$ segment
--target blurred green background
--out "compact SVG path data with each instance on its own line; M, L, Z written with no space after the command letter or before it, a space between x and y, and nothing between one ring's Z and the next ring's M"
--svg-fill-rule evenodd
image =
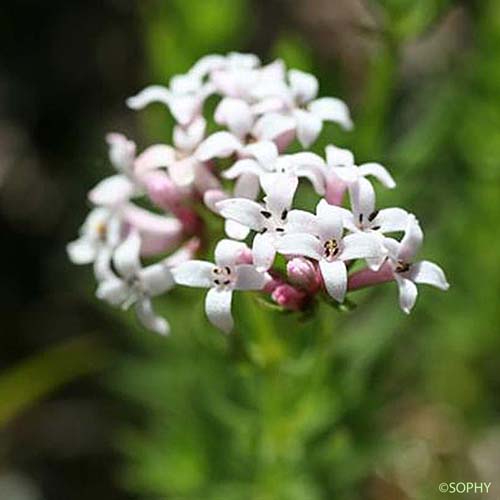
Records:
M0 500L171 500L381 500L441 498L440 481L491 481L490 493L480 498L500 499L500 237L500 5L499 1L403 0L90 0L40 2L21 0L0 6L0 209L2 273L0 283L1 330L0 369ZM91 270L72 267L65 257L65 243L73 238L86 212L85 192L110 171L103 135L111 129L134 136L140 147L169 139L173 123L164 108L155 105L138 114L127 110L123 101L148 83L166 83L175 72L185 72L199 56L233 50L256 52L265 62L281 56L290 66L316 73L321 82L321 94L343 97L352 108L356 129L348 135L329 125L313 149L321 153L328 142L352 148L360 161L375 160L386 165L399 183L397 191L379 192L381 206L401 205L418 214L427 237L422 256L441 263L452 286L447 294L423 286L414 313L408 318L398 310L396 286L392 283L351 295L359 308L346 314L324 305L313 319L267 311L249 297L238 297L235 304L238 335L225 339L203 318L202 291L176 290L160 306L172 323L173 333L167 340L141 330L132 315L113 310L94 300Z

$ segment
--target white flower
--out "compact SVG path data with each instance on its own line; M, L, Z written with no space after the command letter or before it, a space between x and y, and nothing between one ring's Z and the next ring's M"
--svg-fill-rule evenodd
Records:
M321 157L313 153L307 152L302 152L286 155L280 155L277 147L274 142L264 141L257 143L248 145L241 150L240 154L243 158L234 163L230 168L223 172L223 177L230 179L241 178L242 175L261 177L265 173L279 173L288 174L294 176L307 178L312 184L316 192L321 195L325 192L323 171L324 169L324 162Z
M273 133L268 129L275 129L277 134L277 125L278 119L276 115L284 115L288 120L288 126L292 126L300 143L305 147L309 146L316 140L322 129L323 121L332 121L340 124L344 129L349 130L353 127L348 108L344 102L339 99L327 97L317 99L318 87L318 81L313 75L297 70L290 70L288 74L289 86L283 85L273 94L274 88L269 88L268 99L272 99L274 103L274 113L269 112L262 119L263 123L255 125L268 137ZM267 105L267 111L271 111L272 106ZM287 127L282 119L281 127Z
M232 295L234 290L259 290L264 287L266 280L266 275L257 271L254 265L238 263L239 256L248 248L243 243L227 240L220 240L215 249L215 264L204 261L194 260L186 262L174 268L173 273L176 283L187 286L209 288L205 302L206 315L212 324L226 333L231 331L234 324L231 312Z
M257 232L253 242L254 261L259 269L268 269L273 263L276 251L276 245L279 239L287 232L300 232L314 224L314 215L300 210L291 210L292 201L298 184L297 177L284 174L266 174L261 176L261 184L266 195L263 204L245 198L234 198L221 201L215 205L222 217L233 220L246 227Z
M160 334L165 335L169 333L169 325L165 319L156 315L153 310L151 299L171 289L174 285L173 277L167 260L142 268L139 256L141 241L138 231L132 230L124 241L119 245L114 254L113 259L114 266L118 272L118 276L110 269L105 278L100 283L96 293L97 297L106 301L115 306L121 305L125 309L135 303L135 310L140 321L147 328Z
M445 291L450 287L443 270L436 264L427 260L414 262L414 259L422 244L423 240L423 233L415 216L409 214L407 225L403 239L399 242L393 239L386 238L385 245L389 253L389 261L393 269L394 277L398 285L400 307L405 313L409 314L416 301L418 293L416 283L431 285Z
M316 210L316 224L311 232L300 234L290 234L282 238L278 244L278 251L286 255L297 255L307 257L318 261L322 277L326 288L329 295L339 302L343 302L347 288L347 271L346 262L355 259L378 258L385 252L378 239L370 235L361 233L351 234L343 237L343 227L342 218L338 208L330 205L323 200L318 203Z
M113 251L120 241L122 224L121 217L114 211L105 207L97 207L90 212L84 222L80 230L80 236L77 240L70 242L67 246L67 252L70 259L74 264L87 264L94 263L94 271L98 280L102 278L108 266Z

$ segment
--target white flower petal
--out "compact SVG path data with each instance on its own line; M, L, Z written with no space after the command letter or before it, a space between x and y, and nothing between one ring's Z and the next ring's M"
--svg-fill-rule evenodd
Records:
M225 333L229 333L233 329L234 323L231 313L232 290L226 289L211 288L206 295L205 304L205 308L207 316L210 322Z
M223 177L227 179L234 179L239 177L244 174L252 174L257 177L266 172L260 164L255 160L246 158L237 161L229 168L222 173Z
M234 197L241 197L253 200L257 198L260 188L259 177L251 173L244 173L236 180L234 188Z
M411 266L408 277L413 281L417 283L432 285L442 290L448 290L449 286L450 286L443 271L440 266L432 262L424 260L416 263Z
M175 125L173 132L173 140L175 147L179 150L189 152L193 151L200 143L202 141L205 134L206 126L206 122L203 117L199 116L191 123L186 128L179 125Z
M97 243L84 236L76 240L69 243L66 247L69 259L75 264L87 264L91 263L95 260L97 253Z
M185 187L190 185L194 182L195 176L195 162L194 158L189 157L182 160L175 161L169 166L168 171L170 177L175 184L180 187Z
M112 164L119 172L128 172L131 170L134 163L136 152L136 146L134 142L127 139L124 135L117 133L110 133L106 135L106 140L109 146L109 157Z
M213 282L212 280L214 264L204 261L196 260L192 260L187 262L183 263L172 269L173 276L176 283L185 286L207 288L212 286Z
M323 121L331 121L337 123L346 130L350 130L354 127L351 119L349 110L347 106L344 102L336 98L326 97L317 99L310 103L308 107L309 111Z
M254 119L253 113L248 103L241 99L227 97L222 99L215 111L214 120L220 125L225 125L231 133L243 139L250 131L253 125Z
M350 150L342 148L337 147L333 145L326 146L326 160L327 164L331 167L354 167L354 155Z
M199 162L193 158L194 164L194 185L198 192L202 194L208 190L221 189L221 185L219 179L213 174L211 170L206 163Z
M236 221L245 226L257 231L263 228L263 217L261 214L262 209L261 205L253 201L243 198L232 198L216 203L216 208L222 217Z
M284 209L289 210L291 206L298 184L298 180L296 176L285 174L279 174L271 173L269 174L265 174L260 177L261 186L266 194L265 201L268 208L276 214L281 214Z
M170 327L166 319L159 316L154 313L151 300L145 297L135 303L135 309L138 319L144 327L161 335L168 335L170 331Z
M369 175L374 177L380 181L384 186L391 189L395 187L396 183L391 175L384 166L377 163L367 163L359 166L359 171L361 175L365 176Z
M330 296L339 302L343 302L344 300L347 288L347 270L344 262L335 260L336 261L328 262L325 260L320 260L319 265L323 280L327 291Z
M296 130L296 120L291 116L284 115L279 113L267 113L260 118L256 123L253 130L252 135L261 140L275 140L284 134Z
M311 258L317 260L321 260L323 253L323 249L320 241L310 234L302 233L303 234L287 234L280 238L277 243L277 250L284 255L298 255Z
M147 87L134 96L127 99L127 106L132 109L137 110L142 109L151 103L156 102L160 102L168 106L170 102L171 95L169 91L166 87L158 85L153 85Z
M375 234L361 233L348 234L342 241L343 247L339 257L343 260L349 260L362 258L371 259L381 259L384 255L384 248L381 243L381 239Z
M255 266L247 264L243 264L236 267L237 279L235 285L235 289L240 290L260 290L263 288L266 281L266 277L263 273L256 270Z
M173 94L169 100L169 109L177 123L183 126L188 126L193 120L197 118L200 113L203 102L204 96L200 94L194 95Z
M146 150L137 157L134 167L134 173L139 176L153 169L156 169L162 167L166 167L175 161L175 152L173 148L167 145L157 144L147 148Z
M108 247L104 247L99 250L96 256L93 267L95 277L97 282L101 282L107 280L111 278L116 278L114 274L112 269L111 264L113 253L112 248Z
M224 226L225 232L228 237L237 240L244 240L248 235L250 231L248 227L241 224L235 221L226 218Z
M275 143L271 141L258 141L260 142L253 143L243 148L241 154L244 156L250 156L256 159L261 165L264 169L271 170L270 166L275 162L278 157L279 153Z
M225 131L221 131L213 134L203 141L198 148L195 154L196 158L203 162L214 158L223 158L228 157L242 148L242 144L237 137L230 133Z
M206 206L215 213L220 213L216 207L217 203L223 200L228 199L228 195L220 189L212 189L206 191L203 195L203 200Z
M418 292L416 285L410 280L402 277L395 274L395 278L397 282L399 291L399 303L402 310L407 314L409 314L415 303L417 298Z
M404 236L400 243L398 255L398 259L408 263L412 261L418 252L423 242L423 233L416 217L411 213L408 218Z
M328 204L323 198L318 204L316 208L318 232L322 241L333 239L338 241L341 239L343 231L343 219L341 210L336 206Z
M377 215L372 222L372 226L379 226L379 230L383 233L387 232L402 231L406 228L408 216L408 212L400 208L394 207L380 210Z
M275 258L276 251L273 238L267 234L257 234L254 238L252 247L253 261L256 267L260 271L266 271L272 266Z
M286 229L286 234L297 233L307 233L315 235L318 233L317 222L317 218L312 214L308 212L301 210L291 210L288 214L287 218Z
M219 241L214 250L215 261L218 266L230 266L234 265L241 253L245 251L248 247L244 243L227 239L222 239L224 240Z
M164 293L172 288L175 284L175 282L171 271L165 263L161 262L143 268L139 273L139 277L142 285L149 296L156 296Z
M128 286L125 281L122 280L115 277L111 277L111 278L104 281L100 282L96 292L96 295L99 299L104 300L110 304L117 306L125 302L129 296L130 291Z
M310 101L315 98L318 92L318 88L319 86L316 77L311 74L295 69L291 69L288 73L289 80L291 89L297 102L302 104Z
M361 176L357 182L349 186L349 191L352 211L357 222L366 222L367 217L375 211L375 192L370 182Z
M293 112L297 123L296 128L297 138L303 147L308 147L315 142L322 129L322 121L313 114L307 111L298 109Z
M126 238L117 248L113 257L113 261L118 271L122 277L127 278L134 276L141 268L140 257L141 239L138 231L132 229Z
M129 200L134 193L135 189L133 184L125 175L115 175L105 179L100 182L89 192L88 197L91 202L96 205L102 205L109 206L121 204Z

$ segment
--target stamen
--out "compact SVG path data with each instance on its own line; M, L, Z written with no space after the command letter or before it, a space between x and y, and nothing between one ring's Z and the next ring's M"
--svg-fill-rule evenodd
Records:
M379 212L380 211L376 210L372 212L368 217L369 222L371 222L375 219Z
M214 281L215 284L220 285L220 280L216 279Z
M361 214L363 213L359 214L359 223L362 224L363 222L363 214Z
M227 274L231 274L231 269L227 266L226 265L224 269L225 269Z
M288 212L288 210L286 209L284 209L281 215L281 220L283 221L287 218Z
M260 212L262 216L263 216L267 219L268 219L272 216L271 212L263 210L263 211Z
M381 226L379 225L375 225L377 226L373 226L371 229L376 231L377 230L381 229Z
M274 230L277 232L278 232L282 233L286 230L283 228L279 227Z

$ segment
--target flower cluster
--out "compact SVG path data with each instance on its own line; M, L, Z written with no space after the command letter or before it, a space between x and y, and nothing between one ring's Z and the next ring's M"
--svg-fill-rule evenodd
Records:
M400 307L408 314L417 299L417 283L426 283L445 290L449 287L441 267L428 261L414 261L424 236L415 216L400 208L377 208L372 178L388 188L396 187L390 172L377 162L357 165L351 151L328 145L324 158L311 152L284 153L294 140L307 149L318 137L326 120L349 130L353 127L347 106L339 98L319 97L316 77L298 70L287 70L281 60L263 66L255 55L232 53L225 56L212 55L201 58L187 73L173 77L167 86L149 86L127 101L129 108L140 109L156 101L166 105L176 121L171 145L154 144L137 155L136 144L117 132L107 136L110 161L117 172L92 188L88 196L93 208L82 227L80 237L68 245L69 258L76 264L94 264L98 298L125 309L133 305L143 326L164 335L170 330L166 320L153 312L152 299L179 285L208 288L205 304L208 320L226 333L232 329L231 301L234 290L258 290L286 310L307 309L317 294L342 304L348 291L393 280L398 284ZM226 237L215 245L214 263L195 259L207 236L204 225L203 206L224 219ZM313 213L292 207L300 180L310 184L320 199ZM213 119L223 129L207 136L203 110L206 99L214 95L220 96ZM155 210L147 210L136 202L145 197ZM351 271L355 260L365 264L361 270ZM276 265L277 254L282 254L286 267ZM155 257L157 262L143 266L143 261ZM348 197L350 209L343 206Z

